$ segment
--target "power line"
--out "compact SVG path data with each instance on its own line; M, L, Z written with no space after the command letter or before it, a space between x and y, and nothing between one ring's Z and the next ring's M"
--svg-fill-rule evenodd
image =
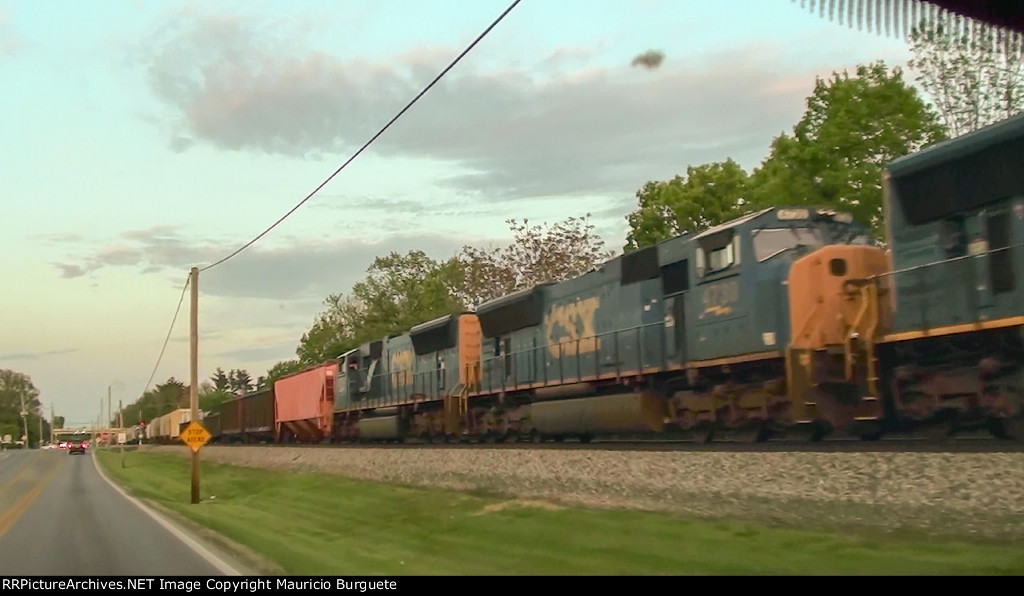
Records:
M521 0L514 0L510 6L421 91L396 115L345 162L307 196L268 228L244 245L227 256L212 264L199 269L200 272L206 271L232 258L253 244L277 226L311 198L380 136L442 78L499 23L519 4Z
M185 293L190 283L191 275L189 275L183 287L181 295L166 338L151 375L142 393L143 395L147 391L155 375L161 361L170 338L178 315L182 304Z

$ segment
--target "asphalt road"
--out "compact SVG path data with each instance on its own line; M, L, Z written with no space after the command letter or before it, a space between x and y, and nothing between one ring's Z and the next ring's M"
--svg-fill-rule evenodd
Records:
M201 554L112 486L100 475L91 453L71 455L61 450L0 451L0 576L51 575L103 575L137 576L188 575L206 576L232 574L232 568L214 564L217 558Z

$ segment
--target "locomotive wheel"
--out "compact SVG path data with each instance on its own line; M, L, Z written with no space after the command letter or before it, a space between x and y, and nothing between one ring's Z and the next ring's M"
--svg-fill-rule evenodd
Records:
M990 433L998 439L1015 441L1020 443L1024 443L1024 420L1018 419L999 419L993 418L988 420L988 426Z
M832 425L826 422L819 420L815 420L812 424L811 433L809 439L810 442L822 442L828 435L832 433Z
M535 444L539 444L543 442L543 438L539 432L534 428L530 433L530 438L531 442Z

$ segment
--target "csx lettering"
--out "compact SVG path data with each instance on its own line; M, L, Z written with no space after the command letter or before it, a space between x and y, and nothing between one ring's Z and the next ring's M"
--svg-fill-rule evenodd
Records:
M554 307L549 314L547 323L549 350L552 356L571 355L586 353L592 352L600 348L600 339L595 337L596 333L594 323L595 315L600 303L598 296Z
M407 386L412 384L413 380L413 375L411 371L413 364L413 353L411 349L394 352L391 359L392 381L395 386Z

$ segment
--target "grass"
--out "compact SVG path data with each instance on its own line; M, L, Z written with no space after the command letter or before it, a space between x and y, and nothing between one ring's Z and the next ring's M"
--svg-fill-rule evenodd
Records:
M567 508L464 493L363 482L325 474L271 471L201 462L201 504L190 504L190 463L187 457L140 452L127 453L123 470L117 452L96 451L96 456L108 475L132 493L260 553L288 574L331 575L912 575L987 575L1024 573L1024 550L1019 545L977 544L766 527L744 522L706 521L642 512Z

